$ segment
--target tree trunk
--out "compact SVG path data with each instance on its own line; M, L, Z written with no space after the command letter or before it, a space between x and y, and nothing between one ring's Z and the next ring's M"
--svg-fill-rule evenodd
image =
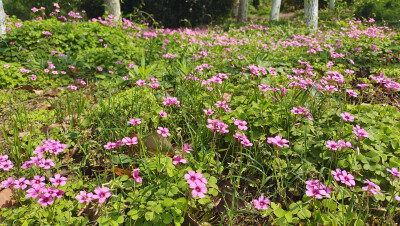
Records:
M238 17L239 5L240 0L235 0L233 3L232 13L234 18L237 18Z
M270 15L270 20L273 21L278 21L279 19L280 8L281 4L281 0L273 0L273 2Z
M115 20L120 20L121 13L120 0L104 0L106 8L105 6L105 8L109 13L113 15Z
M2 36L6 34L6 17L5 12L3 7L3 3L2 0L0 0L0 36Z
M332 12L335 10L335 0L330 0L329 5L329 11Z
M237 20L239 22L245 21L247 20L248 6L248 0L240 0L239 7L238 15Z
M314 31L317 29L318 25L318 0L305 0L304 3L304 10L305 22L307 25L307 27L313 31Z

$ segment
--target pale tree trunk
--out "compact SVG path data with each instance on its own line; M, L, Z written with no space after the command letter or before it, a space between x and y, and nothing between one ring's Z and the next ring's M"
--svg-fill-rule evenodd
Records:
M232 13L234 18L237 18L238 17L239 5L239 1L241 0L234 0L233 4Z
M104 0L106 8L106 9L109 13L113 15L115 20L120 20L121 13L120 0Z
M330 0L329 5L329 11L332 12L335 10L335 0Z
M279 19L280 8L281 4L281 0L273 0L270 16L270 20L273 21L278 21Z
M305 23L306 23L308 28L314 31L317 29L318 25L318 0L305 0L304 3L304 9Z
M2 36L6 34L6 17L5 12L3 7L3 3L2 0L0 0L0 36Z
M239 22L245 21L247 20L248 6L248 0L240 0L239 5L238 15L237 20Z

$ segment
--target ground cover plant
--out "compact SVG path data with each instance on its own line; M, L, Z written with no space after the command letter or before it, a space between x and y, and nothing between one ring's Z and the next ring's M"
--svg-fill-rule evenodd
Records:
M303 24L292 20L276 25L257 23L230 24L191 29L155 29L123 19L120 23L107 18L84 20L84 12L72 12L64 16L58 14L25 22L9 17L6 37L0 44L0 112L1 116L0 163L1 194L10 194L8 203L0 211L0 221L6 225L176 225L335 225L394 224L399 221L400 134L399 91L399 33L388 27L375 25L373 18L367 20L349 19L324 22L316 33L309 33ZM39 9L32 10L44 17Z

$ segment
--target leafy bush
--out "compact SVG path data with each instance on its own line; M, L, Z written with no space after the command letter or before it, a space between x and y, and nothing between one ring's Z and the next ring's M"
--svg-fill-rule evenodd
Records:
M382 0L378 1L372 0L364 0L358 2L355 6L356 10L355 11L355 18L373 18L377 21L381 22L384 21L388 22L393 25L394 24L398 24L400 19L400 2L396 0Z

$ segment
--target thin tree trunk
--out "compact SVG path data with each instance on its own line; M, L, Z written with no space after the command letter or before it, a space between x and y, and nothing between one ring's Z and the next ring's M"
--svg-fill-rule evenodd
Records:
M3 7L3 3L2 0L0 0L0 36L2 36L6 34L6 17L5 12Z
M237 21L240 22L245 21L247 20L248 6L248 0L240 0L239 7L239 9Z
M240 0L235 0L233 3L232 13L234 18L237 18L238 16L239 8L239 4Z
M335 0L330 0L329 5L329 11L332 12L335 10Z
M270 20L273 21L278 21L279 19L280 8L281 4L281 0L273 0L270 16Z
M305 23L306 23L308 28L314 31L317 29L318 25L318 0L305 0L304 3L304 9Z
M109 13L113 15L115 20L120 20L121 13L120 0L104 0L106 8L106 9Z

